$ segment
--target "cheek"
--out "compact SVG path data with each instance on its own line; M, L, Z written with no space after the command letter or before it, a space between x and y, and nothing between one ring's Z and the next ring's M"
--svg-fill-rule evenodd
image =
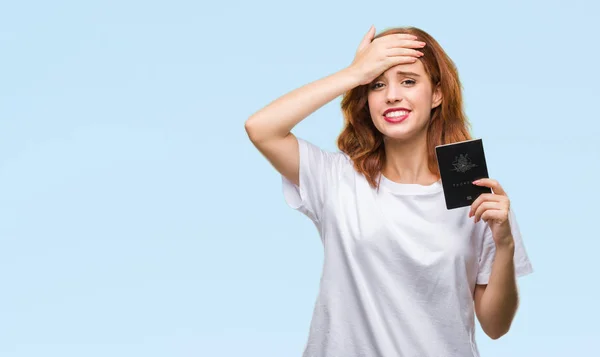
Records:
M379 106L377 100L373 96L369 95L367 99L367 104L371 117L374 118L379 110Z
M411 93L411 99L413 103L420 106L425 107L429 106L431 103L431 91L427 88L419 88L417 89Z
M377 110L381 110L387 106L387 96L385 90L377 90L379 91L374 91L370 92L367 96L367 104L368 102L370 108Z

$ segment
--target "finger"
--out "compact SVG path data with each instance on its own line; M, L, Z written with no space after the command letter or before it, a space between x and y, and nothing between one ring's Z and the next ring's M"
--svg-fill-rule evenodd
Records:
M420 51L412 49L406 48L390 48L385 52L387 56L391 57L398 56L407 56L420 57L424 55L424 53Z
M488 220L505 221L506 219L506 213L502 210L487 210L482 214L481 219L485 221L486 223L490 221Z
M426 46L426 43L424 42L411 39L402 39L391 38L387 39L386 44L385 44L387 48L422 48Z
M389 43L405 41L418 42L417 40L417 36L409 34L388 34L390 35L385 35L378 38L373 41L377 42L389 44Z
M473 202L471 205L471 208L469 212L469 217L473 216L475 212L481 203L487 201L502 202L500 201L504 199L504 196L501 196L488 193L483 193L485 194L480 194Z
M414 35L410 34L392 34L394 35L385 36L393 40L416 40L418 37Z
M372 25L369 30L363 38L359 46L357 51L359 52L361 51L369 45L372 41L375 35L375 27Z
M411 48L407 48L393 47L395 48L390 48L385 51L386 55L391 57L398 56L408 56L419 57L424 55L424 53L418 50L414 50Z
M402 64L409 64L414 63L419 60L417 57L413 56L395 56L391 57L388 57L387 68L389 68Z
M490 201L482 203L475 212L474 216L474 220L476 224L481 218L483 214L489 210L492 210L501 211L502 207L500 206L498 202L488 202Z
M497 209L507 211L510 209L510 202L506 196L487 194L493 196L493 198L489 200L480 202L477 206L473 207L470 216L476 216L478 211L481 212L480 208L482 204L489 203L493 204L488 206L492 209Z
M491 188L494 194L502 195L506 195L506 193L498 181L490 178L483 178L473 182L473 184L480 186L483 186Z

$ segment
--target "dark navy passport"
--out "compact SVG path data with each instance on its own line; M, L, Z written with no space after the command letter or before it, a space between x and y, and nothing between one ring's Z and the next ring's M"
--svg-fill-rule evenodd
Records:
M477 186L471 183L479 178L489 178L483 146L482 139L474 139L465 141L442 145L440 145L435 148L445 199L447 209L454 209L471 205L476 198L483 193L493 193L489 187Z

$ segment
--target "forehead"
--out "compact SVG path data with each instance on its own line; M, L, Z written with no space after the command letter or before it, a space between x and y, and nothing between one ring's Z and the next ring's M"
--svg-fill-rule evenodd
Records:
M406 64L401 64L390 68L381 74L380 77L387 77L399 75L407 75L409 76L414 73L418 76L425 77L427 76L423 63L419 60L415 61L417 62Z

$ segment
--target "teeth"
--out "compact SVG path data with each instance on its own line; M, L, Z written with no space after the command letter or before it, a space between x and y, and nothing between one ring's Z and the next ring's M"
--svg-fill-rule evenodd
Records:
M408 111L393 111L395 112L390 112L385 115L387 117L400 117L408 114Z

